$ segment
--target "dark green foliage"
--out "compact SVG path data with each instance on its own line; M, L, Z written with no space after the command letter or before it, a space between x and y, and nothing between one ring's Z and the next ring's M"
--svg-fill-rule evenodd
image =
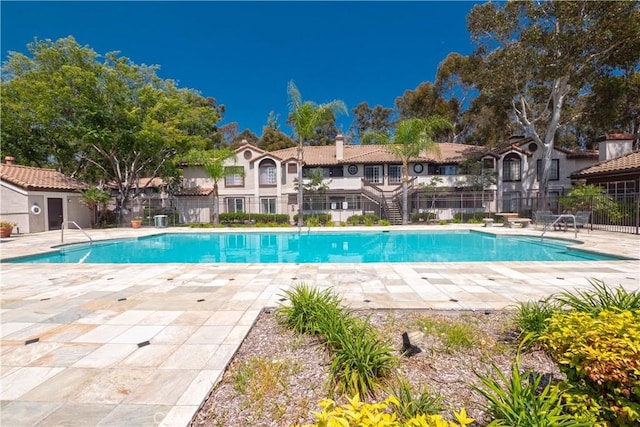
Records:
M219 215L221 224L240 224L263 223L275 222L277 224L289 224L289 216L286 214L260 214L252 213L238 212L236 213L222 213Z
M412 213L410 217L411 222L414 223L423 222L427 222L432 220L436 220L436 214L432 212L423 212L421 213Z
M380 221L380 217L374 214L367 214L363 215L355 215L348 217L346 222L351 225L367 225L376 224Z
M595 279L588 281L592 286L592 290L578 291L571 292L567 291L560 294L555 298L558 302L574 310L595 314L608 309L616 309L633 311L640 309L640 292L636 291L630 292L621 287L613 289L610 288L602 281Z
M457 223L470 222L481 223L483 218L493 218L495 222L501 222L503 217L496 217L494 213L482 212L474 212L472 213L458 213L454 214L454 222Z
M324 226L331 222L332 218L331 214L317 213L310 215L304 215L303 218L306 225L311 226ZM297 213L294 217L294 223L297 223L298 216Z

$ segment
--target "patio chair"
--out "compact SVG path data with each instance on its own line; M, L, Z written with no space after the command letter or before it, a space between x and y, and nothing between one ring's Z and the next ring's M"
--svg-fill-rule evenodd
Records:
M552 224L555 218L551 211L545 210L537 211L533 212L534 220L536 226L540 225L545 229L551 224Z
M586 228L589 222L591 212L587 211L578 211L575 216L576 226L576 227L581 228Z

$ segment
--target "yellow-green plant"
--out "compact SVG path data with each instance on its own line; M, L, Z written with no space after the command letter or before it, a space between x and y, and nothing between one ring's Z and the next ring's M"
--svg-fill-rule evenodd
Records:
M395 411L400 421L406 421L419 415L436 414L442 410L442 397L439 395L430 391L427 387L422 387L420 390L414 391L414 387L404 378L399 378L393 386L389 387L388 391L389 395L395 398Z
M603 408L600 414L603 419L611 421L616 425L637 425L640 421L640 311L612 309L593 314L579 311L560 312L553 315L544 334L540 336L539 340L555 359L570 381L593 397Z
M419 415L404 422L399 421L392 407L398 404L394 397L388 397L384 402L365 403L360 400L357 394L353 398L349 398L348 403L338 406L332 399L323 399L319 404L321 410L312 412L318 421L313 424L306 425L305 427L363 427L367 426L384 427L464 427L469 425L475 420L468 417L465 409L454 412L455 422L446 420L440 415L436 414L426 415Z

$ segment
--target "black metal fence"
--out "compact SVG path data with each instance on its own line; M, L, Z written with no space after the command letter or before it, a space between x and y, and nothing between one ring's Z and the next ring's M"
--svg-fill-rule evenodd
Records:
M588 225L588 229L636 234L640 234L640 193L613 194L604 194L579 198L577 197L569 198L558 195L548 196L545 201L539 196L512 198L511 203L516 207L515 211L521 216L533 218L536 211L543 210L551 210L554 214L582 212L590 212Z

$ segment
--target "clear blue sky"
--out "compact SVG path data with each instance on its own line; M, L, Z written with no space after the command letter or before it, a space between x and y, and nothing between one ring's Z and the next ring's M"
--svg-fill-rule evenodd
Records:
M27 52L26 45L35 39L56 39L71 35L82 45L88 45L100 54L117 50L137 64L160 65L160 77L176 80L180 87L193 88L227 107L223 123L238 122L240 131L248 127L260 137L270 111L279 114L283 132L291 133L284 123L288 112L286 87L289 80L294 80L304 99L320 103L336 99L344 101L350 110L362 101L391 108L396 97L426 81L433 81L438 65L450 52L471 53L472 47L466 27L466 16L475 3L450 1L404 2L154 2L40 2L3 0L0 4L2 61L6 60L9 51ZM352 116L338 118L344 132L348 130Z

